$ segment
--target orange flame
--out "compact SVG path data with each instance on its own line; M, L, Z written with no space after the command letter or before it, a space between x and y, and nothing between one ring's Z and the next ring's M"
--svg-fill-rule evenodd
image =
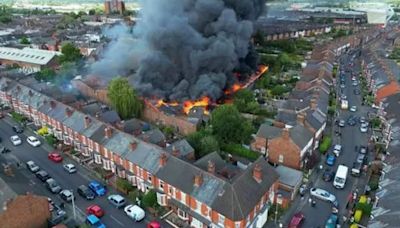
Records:
M210 103L210 98L208 97L204 97L199 100L193 101L185 101L183 104L183 112L186 114L188 114L193 107L197 107L198 106L203 107L207 107Z
M156 107L160 107L164 105L173 106L178 106L179 104L179 103L175 101L173 102L165 102L165 101L161 99L157 101Z

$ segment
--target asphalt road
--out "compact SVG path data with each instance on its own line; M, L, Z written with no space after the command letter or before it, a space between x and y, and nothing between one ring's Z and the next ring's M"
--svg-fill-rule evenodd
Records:
M26 135L33 135L27 130L20 136L23 142L20 146L13 146L9 140L10 136L15 134L12 130L8 122L3 119L0 122L0 137L3 139L2 144L11 149L11 153L0 155L0 162L4 162L4 160L13 161L19 161L23 163L27 161L32 160L44 170L48 172L60 185L64 189L73 189L76 194L76 201L75 201L77 217L82 219L85 215L85 210L89 205L96 204L100 206L105 212L105 216L100 219L107 227L146 227L149 219L146 217L143 221L136 223L127 216L122 209L117 209L110 204L107 200L107 196L97 197L93 201L88 201L79 196L76 192L77 187L82 184L87 185L90 180L88 171L79 165L75 164L78 168L78 172L74 174L69 174L62 169L62 164L57 164L47 159L48 150L42 147L35 148L26 143ZM12 189L19 194L23 194L29 191L39 195L45 195L52 198L57 203L62 202L57 194L52 194L45 188L44 184L25 168L25 163L20 169L15 170L16 176L12 178L6 178L5 180ZM71 204L65 203L69 218L73 216ZM109 191L107 195L114 193L112 189L108 188ZM68 159L64 158L64 162L73 163Z
M341 137L337 137L333 135L333 144L342 144L342 154L337 158L334 166L329 168L336 172L338 165L342 164L349 167L349 172L345 187L344 189L338 189L334 188L332 182L326 182L322 180L322 175L323 171L319 171L318 180L312 185L315 187L322 188L335 195L339 203L339 219L342 223L342 215L347 214L347 210L345 209L349 194L354 190L356 185L361 181L360 178L365 178L364 174L360 177L355 177L350 174L352 165L356 158L357 154L354 146L367 145L367 139L368 133L361 133L359 129L360 125L358 122L355 126L350 126L346 124L345 128L339 128L335 125L334 130L339 129L341 133ZM305 216L305 220L303 226L308 228L317 227L324 227L328 219L332 212L332 204L317 199L316 207L311 207L308 202L309 195L308 193L301 202L297 211L301 211ZM367 106L361 106L361 95L354 95L353 90L360 87L352 86L351 73L345 73L346 81L346 87L343 91L349 102L349 106L356 105L358 109L357 112L351 112L347 110L337 110L339 114L338 119L342 119L347 120L349 115L364 116L366 117L369 109ZM351 67L347 64L351 62L351 56L344 56L342 66L356 72L360 71L360 65L356 57L354 61L354 66ZM326 156L322 156L322 161L324 164L324 169L328 167L325 163ZM332 148L328 151L332 153Z

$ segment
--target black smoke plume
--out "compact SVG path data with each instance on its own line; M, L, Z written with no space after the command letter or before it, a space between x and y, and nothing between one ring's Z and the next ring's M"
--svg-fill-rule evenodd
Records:
M196 99L204 96L208 96L215 100L223 96L223 91L237 80L232 73L240 72L245 74L255 70L257 65L256 53L251 45L251 37L253 33L253 22L264 12L266 0L142 0L141 5L140 19L133 29L132 35L127 28L117 28L107 33L114 34L121 34L111 44L103 59L93 65L92 70L94 74L109 76L123 75L135 71L132 81L133 86L143 95L174 100Z

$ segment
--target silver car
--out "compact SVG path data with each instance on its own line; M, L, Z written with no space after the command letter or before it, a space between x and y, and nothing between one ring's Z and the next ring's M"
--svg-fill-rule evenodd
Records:
M315 197L316 198L333 203L336 207L337 204L336 197L332 194L325 190L318 188L311 188L310 191L310 195Z

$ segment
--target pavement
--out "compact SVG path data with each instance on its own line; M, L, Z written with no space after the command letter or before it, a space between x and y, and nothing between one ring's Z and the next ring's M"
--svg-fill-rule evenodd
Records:
M355 177L350 174L353 162L355 161L357 154L355 150L355 146L368 145L368 139L371 132L365 133L361 133L359 129L360 125L358 122L355 126L346 125L343 129L335 125L327 127L326 131L334 131L339 130L342 136L336 136L332 134L333 140L333 144L342 144L342 153L336 160L334 166L330 167L325 164L326 156L321 156L321 163L324 167L324 170L329 167L332 171L336 171L338 165L342 164L349 167L349 174L344 189L336 189L331 182L325 182L322 178L323 171L314 170L309 178L313 187L322 188L335 195L339 203L339 223L344 227L348 227L348 224L343 224L343 215L347 216L349 212L346 206L350 194L357 189L362 192L367 182L366 174L364 173L359 177ZM325 224L332 212L332 204L316 199L316 206L312 207L308 202L310 196L308 193L303 197L298 196L291 204L290 207L280 219L280 223L285 227L289 224L292 217L295 213L301 211L305 216L303 227L311 228L314 227L325 227ZM358 109L357 112L351 112L347 110L337 110L337 119L342 119L346 120L350 115L363 116L367 117L368 112L372 111L370 107L361 105L362 100L361 95L354 95L353 91L356 87L352 86L350 73L345 73L346 81L346 88L342 91L347 97L349 106L356 105ZM360 71L360 61L355 57L353 68L348 66L351 56L345 55L342 59L343 67L347 67L356 72ZM270 222L267 227L280 227ZM341 92L338 88L339 96L340 97ZM332 147L329 152L332 152ZM338 106L340 109L340 102Z
M50 176L56 180L63 189L73 189L75 194L78 186L83 185L87 185L91 179L92 173L64 155L64 163L74 163L78 169L78 172L74 174L69 174L63 169L62 164L57 164L51 161L47 158L47 154L54 150L42 140L42 146L38 147L33 147L26 143L26 137L30 135L35 135L31 130L25 129L24 133L19 135L23 142L20 146L13 146L9 140L10 136L15 134L11 127L14 124L12 119L7 117L0 120L0 137L3 139L1 144L11 149L11 152L6 154L0 154L0 163L10 163L13 167L14 177L5 176L3 170L0 170L0 201L1 203L3 193L7 191L8 195L13 196L12 191L16 194L24 194L28 192L49 197L58 204L62 202L57 194L53 194L45 188L44 184L38 179L26 168L24 163L30 160L34 161L42 169L48 172ZM78 223L84 221L86 208L90 205L95 204L99 205L105 212L105 216L100 219L107 227L144 227L152 220L147 214L145 219L138 223L134 222L124 213L123 209L118 209L111 205L107 200L107 196L97 197L92 201L88 201L76 194L76 198L75 202L76 208L75 212ZM70 219L73 219L73 206L69 203L65 203L67 212ZM114 189L108 187L108 194L118 193ZM160 221L163 227L171 227L163 221ZM23 166L17 167L17 162L22 162ZM3 182L7 183L8 187L4 187Z

